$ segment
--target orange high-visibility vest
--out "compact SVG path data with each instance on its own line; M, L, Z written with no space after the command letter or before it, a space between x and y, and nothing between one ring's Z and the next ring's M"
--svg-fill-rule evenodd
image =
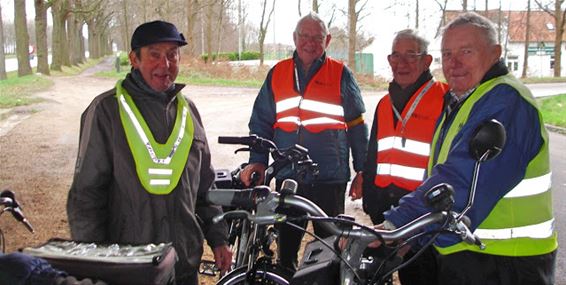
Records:
M302 95L297 89L298 81L296 77L295 66L293 59L288 59L280 62L274 68L271 81L276 107L276 121L272 128L279 128L288 132L296 131L301 126L311 132L315 133L330 129L346 130L347 126L344 119L344 111L341 98L340 89L341 76L344 65L337 61L327 57L325 61L307 85Z
M443 108L443 98L448 89L447 84L431 81L422 86L409 100L401 114L401 119L394 125L394 113L389 93L381 99L376 109L376 113L378 126L376 135L377 145L376 159L377 163L376 174L374 181L376 186L383 188L392 184L409 191L414 191L421 183L424 177L430 155L430 146L433 136L437 119L441 115ZM403 122L412 107L412 113L407 119L403 128ZM421 94L419 102L415 102L419 96Z

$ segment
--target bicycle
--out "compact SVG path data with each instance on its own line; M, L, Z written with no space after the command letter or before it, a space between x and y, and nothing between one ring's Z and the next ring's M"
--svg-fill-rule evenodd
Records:
M452 211L454 200L451 185L440 184L427 191L424 196L427 204L434 210L395 230L380 230L361 225L352 220L338 217L328 217L320 208L310 201L299 196L271 192L266 186L257 186L251 189L239 190L222 189L208 193L208 200L218 205L235 207L252 205L255 211L236 210L227 212L214 218L215 222L235 217L246 219L259 226L263 226L303 219L321 222L334 236L342 238L343 250L339 249L336 241L332 244L320 239L310 244L305 251L299 269L291 278L268 266L256 271L243 267L233 270L219 280L217 284L227 285L242 284L278 284L282 285L309 284L380 284L393 273L416 258L426 246L430 246L438 235L448 232L456 234L464 241L482 248L486 246L469 230L469 220L465 215L473 204L480 164L498 155L505 142L505 131L502 125L496 121L490 121L476 130L476 134L470 142L470 150L476 160L474 171L474 178L470 187L467 204L461 213ZM398 250L413 240L424 235L431 235L429 241L409 260L399 261L396 254ZM377 239L383 244L391 243L392 253L383 260L374 260L363 258L363 254L368 245ZM276 213L275 209L282 205L298 208L308 213L305 217L293 218ZM287 179L282 186L292 192L298 183ZM319 279L333 272L337 273L336 278ZM436 226L434 230L426 230L431 226Z
M41 245L33 247L26 247L17 252L5 255L5 245L4 232L0 228L0 284L9 284L27 282L34 284L88 284L93 285L120 284L175 285L174 270L174 265L177 259L175 250L170 243L137 245L115 244L87 243L54 238ZM8 211L33 234L33 226L26 218L20 205L16 199L13 191L5 190L0 193L0 215Z
M274 253L270 248L277 237L277 230L273 227L261 226L241 217L234 216L227 219L229 224L229 244L234 254L233 269L244 268L248 271L255 271L268 267L272 270L277 270L280 274L291 275L289 271L280 267L272 262ZM273 161L266 169L262 183L264 191L269 191L269 185L278 172L290 165L301 176L308 173L316 175L318 171L317 165L310 159L307 149L299 145L295 145L287 149L281 150L270 140L254 135L240 137L230 137L222 136L217 139L220 144L233 144L242 145L246 147L237 149L235 153L243 151L252 151L262 153L269 153ZM224 170L217 171L217 186L228 188L243 189L243 185L239 179L239 172L246 164L242 164L235 170L231 172ZM216 275L212 261L203 261L201 265L200 274ZM224 206L224 209L230 211L237 210L254 212L252 204L235 207ZM260 176L256 175L256 180L252 179L254 184Z

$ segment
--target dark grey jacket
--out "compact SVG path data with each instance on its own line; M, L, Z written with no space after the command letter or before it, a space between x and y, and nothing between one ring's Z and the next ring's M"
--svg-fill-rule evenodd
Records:
M212 217L221 213L221 209L206 203L205 194L213 184L215 176L211 163L210 152L200 116L193 102L187 99L194 125L194 138L185 169L176 188L169 195L152 195L143 188L137 176L133 157L127 142L120 118L115 88L96 97L82 115L79 149L74 178L68 197L67 209L71 233L73 240L140 244L148 243L172 242L179 256L175 272L178 278L195 273L203 251L203 238L206 237L208 243L212 248L226 243L226 224L211 224ZM128 91L144 118L157 142L164 143L171 132L175 122L177 101L174 96L185 86L176 84L175 90L159 96L147 94L128 76L122 86Z

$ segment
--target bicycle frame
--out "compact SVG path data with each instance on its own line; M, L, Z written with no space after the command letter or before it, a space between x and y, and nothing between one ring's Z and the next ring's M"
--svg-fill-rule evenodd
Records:
M225 144L236 144L248 146L237 150L236 153L240 151L252 151L265 153L269 153L274 161L265 169L263 185L268 186L280 170L290 165L296 166L304 172L317 173L317 167L308 156L308 150L300 145L296 145L283 151L279 150L273 142L255 135L243 137L219 137L217 142ZM268 229L268 225L260 225L256 224L252 221L244 219L234 219L230 224L230 235L236 231L236 239L232 248L234 253L235 259L233 265L234 269L242 266L246 266L247 270L252 270L261 252L262 252L271 259L273 254L269 247L275 237L276 233ZM249 210L253 215L255 210L244 207L239 209Z

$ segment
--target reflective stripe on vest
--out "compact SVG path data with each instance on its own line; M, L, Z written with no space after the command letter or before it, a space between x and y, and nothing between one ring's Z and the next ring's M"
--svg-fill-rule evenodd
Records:
M288 132L294 131L301 126L306 128L309 132L318 132L329 129L346 129L347 126L344 120L344 111L342 106L340 90L340 80L335 80L341 78L343 65L337 61L327 58L325 62L318 71L312 78L306 87L302 96L295 88L295 67L293 59L287 59L277 64L274 69L272 77L272 88L276 105L276 121L273 128L279 128Z
M400 119L394 124L395 115L390 95L383 97L378 104L376 111L377 131L376 135L377 143L376 161L377 167L374 182L378 189L387 187L392 184L408 191L414 191L423 180L430 152L430 143L432 139L436 122L442 111L444 99L443 98L448 89L446 84L430 80L427 84L423 84L411 97L404 108L399 114Z
M377 175L383 175L381 176L387 175L404 178L410 180L420 182L423 180L425 173L425 168L418 168L392 164L385 164L381 163L377 165L377 169L376 171Z
M394 149L409 153L428 157L430 153L430 144L428 143L418 141L394 136L390 137L383 138L378 140L378 152ZM405 146L403 148L403 139L405 140L404 142Z
M177 186L186 163L192 143L194 132L192 118L189 113L188 104L181 94L176 95L178 103L176 120L171 134L164 145L156 142L147 124L130 96L122 86L122 81L119 81L116 86L116 95L119 105L120 117L132 155L136 165L136 171L141 184L149 193L156 194L168 194Z
M530 238L537 239L548 238L553 235L555 219L550 220L537 224L519 227L499 229L476 229L473 234L477 235L480 239L496 239L500 240L504 239L521 238Z
M459 126L465 124L475 103L498 84L506 84L516 89L523 98L537 109L539 118L541 135L544 143L535 157L529 162L523 180L510 190L495 206L474 232L481 238L486 247L483 251L476 246L467 244L463 242L443 248L436 245L437 250L443 255L466 250L489 254L508 256L528 256L545 254L554 251L557 247L557 237L554 226L555 221L552 213L551 178L548 154L548 135L544 126L541 114L529 90L510 74L487 81L479 86L462 105L451 124L441 145L438 154L432 153L427 173L431 173L433 166L434 157L438 155L437 164L441 164L446 161L454 139L459 133ZM432 144L433 148L438 142L440 132L446 128L439 127L436 131ZM444 116L438 126L443 126Z

